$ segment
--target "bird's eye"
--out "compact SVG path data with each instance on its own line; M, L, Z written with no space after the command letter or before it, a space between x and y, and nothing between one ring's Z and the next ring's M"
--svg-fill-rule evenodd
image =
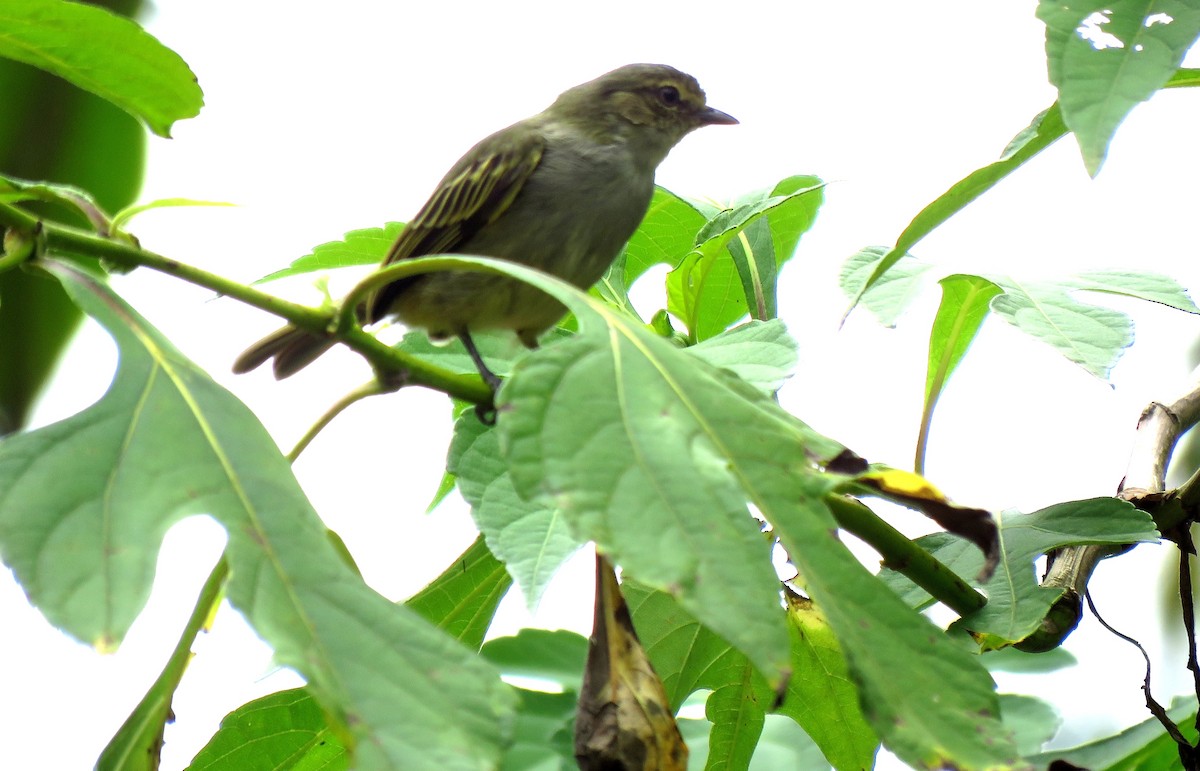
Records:
M663 86L659 92L659 97L662 102L667 105L672 106L679 104L681 99L678 89L673 86Z

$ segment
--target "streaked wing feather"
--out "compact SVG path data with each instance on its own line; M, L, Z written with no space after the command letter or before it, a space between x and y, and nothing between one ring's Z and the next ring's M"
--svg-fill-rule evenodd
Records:
M497 135L494 142L480 146L473 162L443 182L394 243L384 261L383 266L405 259L427 255L454 252L483 226L501 216L520 192L522 186L539 164L544 151L544 140L535 132L529 131L515 139L512 133ZM366 319L373 323L385 316L395 297L414 279L406 278L388 284L367 300Z

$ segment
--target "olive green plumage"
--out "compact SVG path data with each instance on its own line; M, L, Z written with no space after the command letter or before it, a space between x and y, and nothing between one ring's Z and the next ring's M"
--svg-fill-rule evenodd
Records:
M425 255L455 253L497 257L537 268L585 289L596 282L613 262L644 216L653 191L655 168L688 132L705 125L737 123L731 116L706 106L705 95L694 78L665 65L632 64L565 91L548 109L487 137L466 153L445 176L429 199L393 244L383 264ZM392 282L369 297L360 315L370 324L392 315L408 326L425 328L433 339L460 336L493 386L496 380L477 357L469 334L471 330L512 329L527 347L565 314L565 307L546 294L516 280L492 274L457 271L424 274ZM276 378L292 375L332 346L333 340L287 326L249 348L234 364L235 372L250 371L273 357Z

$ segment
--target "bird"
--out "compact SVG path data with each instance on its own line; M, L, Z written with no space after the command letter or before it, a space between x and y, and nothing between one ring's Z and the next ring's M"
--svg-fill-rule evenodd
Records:
M499 258L539 269L586 290L613 264L645 215L653 194L656 168L685 136L701 126L739 123L733 116L709 106L696 78L664 64L628 64L563 92L546 110L498 131L476 144L449 170L429 198L392 244L381 267L430 254L461 254ZM544 292L514 278L482 272L444 271L404 277L377 289L357 308L358 319L368 325L393 317L410 328L423 328L433 341L458 337L494 394L501 380L488 368L470 336L476 330L511 329L526 348L536 348L539 336L563 318L567 308ZM273 359L273 375L281 380L303 369L338 341L328 334L286 326L249 347L234 363L234 373L246 373Z

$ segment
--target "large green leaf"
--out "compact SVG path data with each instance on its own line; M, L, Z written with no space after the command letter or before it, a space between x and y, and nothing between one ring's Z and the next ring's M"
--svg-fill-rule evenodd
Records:
M495 671L447 635L371 590L341 559L271 438L246 407L206 376L98 280L72 267L51 263L51 269L75 301L115 336L121 362L112 386L101 400L75 417L0 443L0 552L34 602L53 624L97 646L110 649L121 639L148 596L161 538L169 526L190 514L210 513L229 533L230 600L274 648L278 661L299 671L339 731L357 740L356 759L363 769L399 765L416 758L444 768L479 769L496 761L505 737L514 699ZM371 650L371 668L363 667L363 650Z
M27 63L52 73L114 104L145 123L156 135L169 136L173 122L197 115L203 103L202 94L194 75L182 59L133 22L97 7L59 0L7 0L0 8L0 56Z
M674 593L688 610L743 651L774 679L783 669L787 647L786 631L778 606L778 582L769 559L769 546L746 508L745 479L736 466L785 436L798 450L798 463L806 465L803 428L759 391L707 365L627 319L555 282L556 296L569 303L583 324L584 333L520 359L498 397L500 441L518 494L561 510L577 537L593 540L638 580Z
M723 371L713 371L683 351L560 282L509 265L504 271L536 284L570 306L581 320L582 334L521 359L497 396L498 430L518 494L549 501L569 517L573 528L623 565L627 575L673 595L690 615L740 650L771 682L790 659L790 638L778 616L777 580L767 558L767 543L747 514L748 502L775 527L833 629L863 695L869 721L890 748L910 763L932 766L955 762L970 768L1012 763L1016 751L1001 725L993 682L976 657L956 646L869 574L836 537L836 524L822 501L842 479L816 475L814 461L824 466L844 451L780 410L768 396ZM495 262L463 259L438 261L445 265Z
M1057 87L1065 125L1076 135L1088 173L1095 177L1104 161L1112 136L1129 111L1164 85L1180 65L1184 55L1200 33L1200 4L1194 0L1040 0L1036 14L1046 25L1046 54L1050 82Z

